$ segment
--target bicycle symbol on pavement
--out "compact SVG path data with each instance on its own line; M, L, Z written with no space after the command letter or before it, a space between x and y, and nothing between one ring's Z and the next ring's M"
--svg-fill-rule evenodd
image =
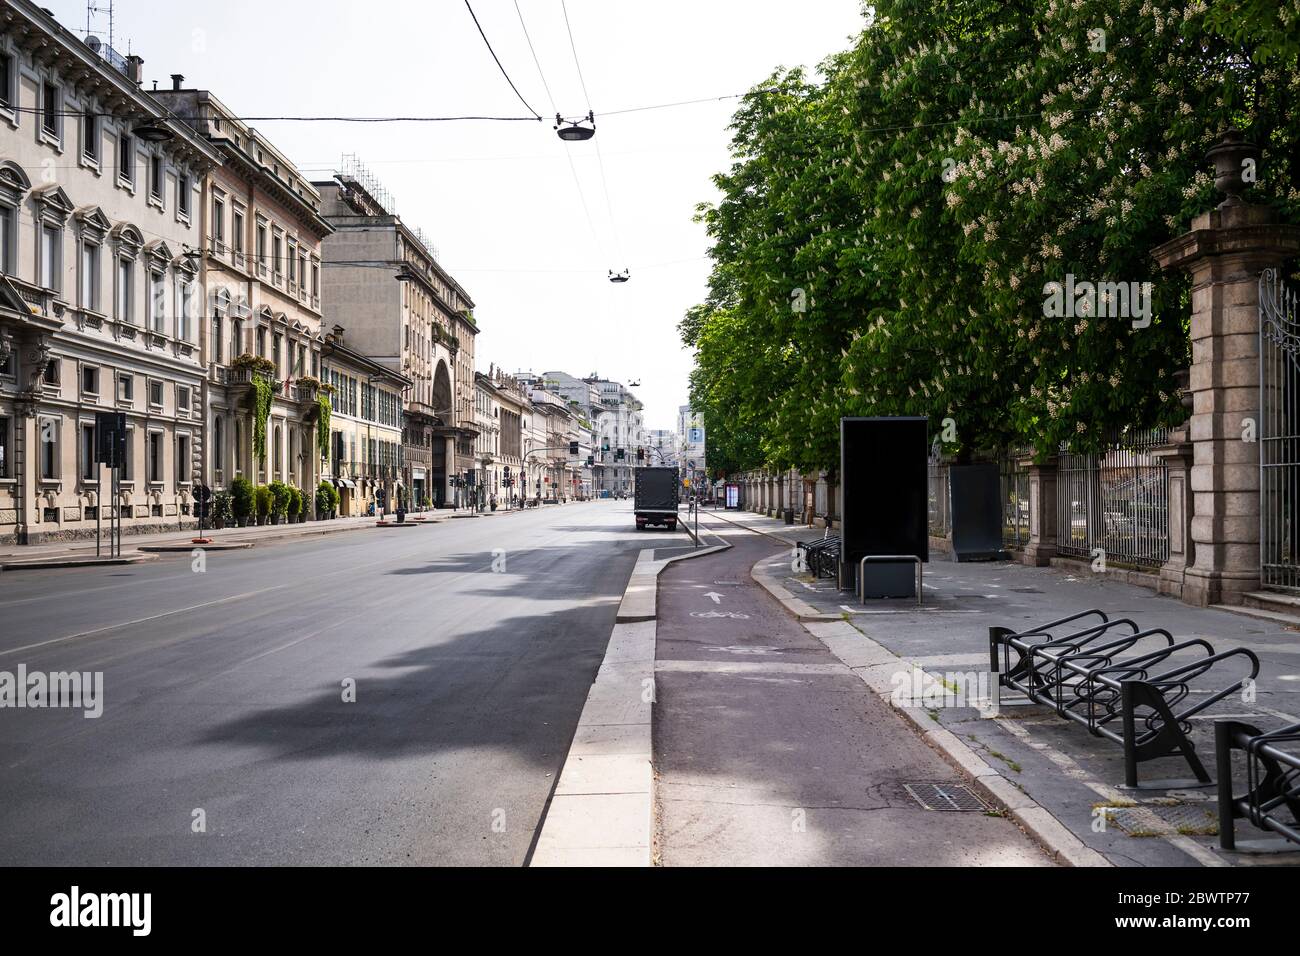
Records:
M743 613L737 612L707 611L708 612L691 612L691 617L704 618L719 618L748 619L749 615Z

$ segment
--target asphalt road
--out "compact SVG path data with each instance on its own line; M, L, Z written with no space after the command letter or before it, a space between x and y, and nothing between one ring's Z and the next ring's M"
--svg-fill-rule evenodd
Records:
M635 531L630 502L600 501L505 515L447 520L431 528L368 530L208 555L202 572L184 554L146 565L0 573L0 672L103 671L104 708L97 720L70 709L0 709L0 864L143 865L170 864L523 864L607 642L638 549L685 536ZM344 701L346 681L355 681L355 702Z

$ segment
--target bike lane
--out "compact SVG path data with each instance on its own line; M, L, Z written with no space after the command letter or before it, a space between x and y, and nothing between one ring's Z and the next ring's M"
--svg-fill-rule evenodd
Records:
M750 567L784 547L780 542L705 515L700 526L734 546L730 550L670 565L659 578L654 743L656 775L656 857L664 865L1051 865L1044 853L1009 819L984 813L926 810L908 793L903 784L961 785L966 782L869 688L750 578Z

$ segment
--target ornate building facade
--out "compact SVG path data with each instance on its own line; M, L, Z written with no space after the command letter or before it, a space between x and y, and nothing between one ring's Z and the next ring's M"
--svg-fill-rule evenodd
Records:
M0 341L0 542L33 543L95 536L96 521L118 513L125 533L172 530L194 525L192 487L203 462L204 428L200 269L202 183L220 159L218 150L141 89L142 58L121 56L105 44L94 50L35 4L13 0L0 7ZM96 416L100 411L125 414L128 438L117 500L109 500L107 471L96 462Z

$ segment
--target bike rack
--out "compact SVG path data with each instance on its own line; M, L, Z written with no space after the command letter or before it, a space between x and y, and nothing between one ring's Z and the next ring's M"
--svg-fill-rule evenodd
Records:
M1094 735L1112 740L1124 747L1125 788L1142 789L1207 786L1212 783L1188 736L1191 718L1233 693L1258 675L1259 661L1254 653L1242 647L1219 653L1201 637L1179 642L1164 628L1141 629L1131 618L1110 619L1101 609L1091 609L1017 633L1005 627L989 627L990 663L999 704L1001 687L1016 689L1031 701L1052 707L1061 718L1082 724ZM1243 657L1249 663L1249 675L1205 694L1198 694L1194 704L1177 709L1193 697L1191 683L1225 660ZM1195 781L1154 781L1139 785L1138 763L1174 755L1183 757L1196 777ZM1172 659L1179 653L1192 660Z
M1216 765L1218 777L1219 836L1221 849L1264 853L1300 850L1300 723L1265 733L1250 724L1234 720L1222 720L1215 723ZM1282 839L1235 841L1234 820L1246 818L1255 828L1280 834ZM1234 749L1246 754L1247 790L1243 796L1234 797L1231 761ZM1289 812L1291 820L1284 819L1283 810Z
M860 560L858 576L855 585L855 595L860 603L865 603L863 577L865 566L868 562L879 563L916 562L916 580L917 606L922 607L922 586L923 564L920 558L915 555L867 555Z

